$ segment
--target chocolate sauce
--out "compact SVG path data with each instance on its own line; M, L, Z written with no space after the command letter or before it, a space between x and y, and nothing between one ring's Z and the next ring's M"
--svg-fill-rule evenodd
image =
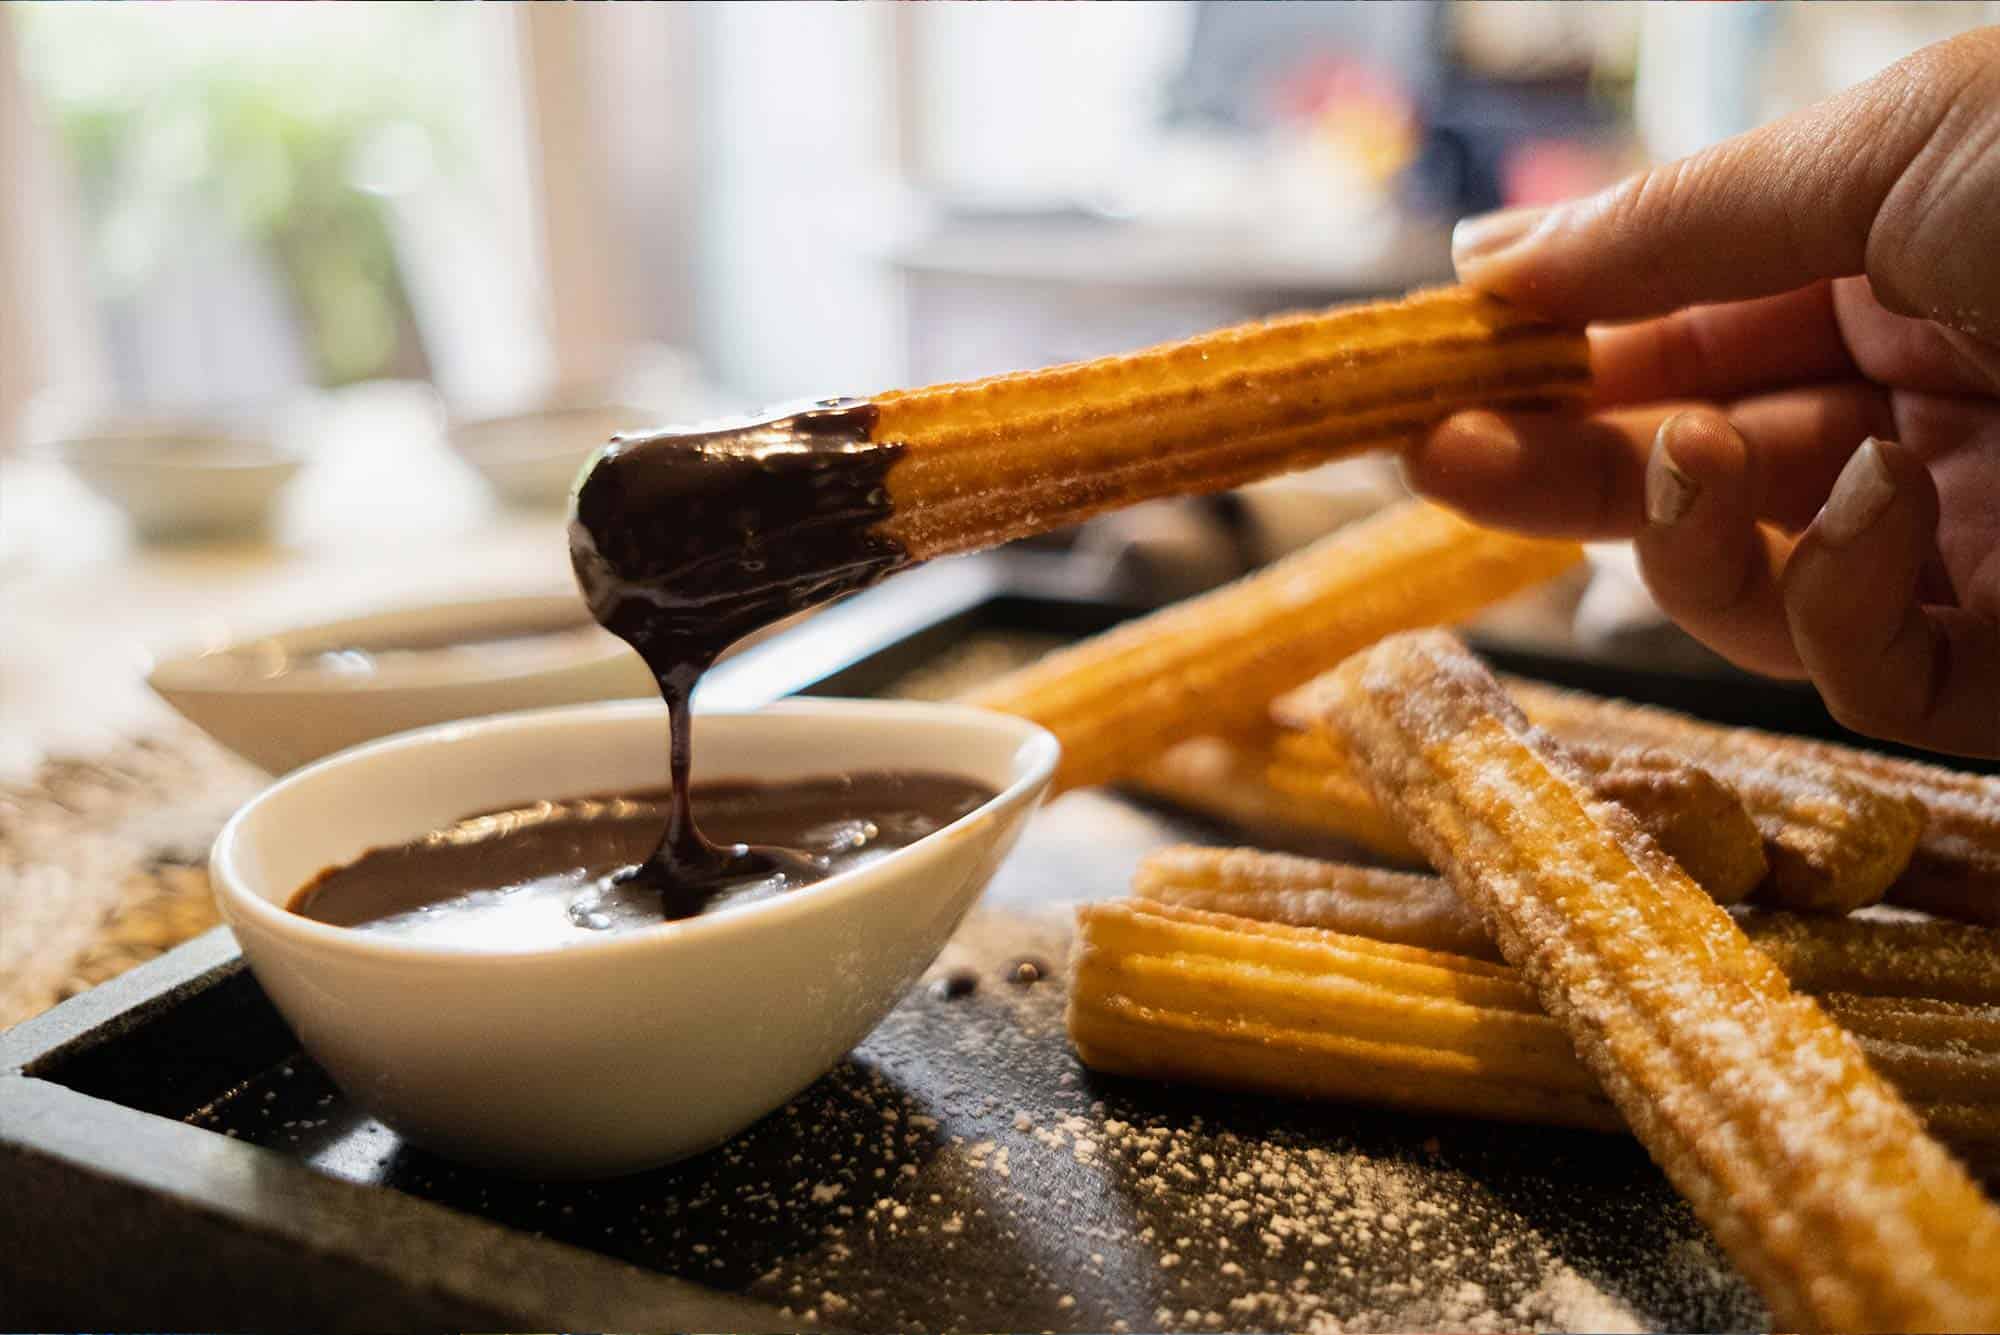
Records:
M870 441L877 409L864 401L830 400L802 411L740 422L713 430L618 437L602 450L577 484L570 528L571 560L587 603L600 624L636 648L654 675L670 713L673 790L687 793L691 762L690 697L702 673L735 640L792 613L867 586L910 562L906 550L876 530L892 511L884 480L903 447ZM659 845L634 874L666 900L670 916L687 916L731 882L763 878L786 861L780 852L717 844L702 834L686 801L670 801Z
M293 896L290 909L318 921L429 943L533 949L598 934L656 926L670 916L651 884L624 874L652 853L673 798L665 789L558 801L475 815L409 843L373 849L351 862L322 872ZM691 802L708 825L745 846L776 845L790 855L759 877L741 877L701 900L704 913L765 899L866 864L943 827L992 799L992 790L967 780L933 773L896 771L813 778L782 784L729 783L695 786Z

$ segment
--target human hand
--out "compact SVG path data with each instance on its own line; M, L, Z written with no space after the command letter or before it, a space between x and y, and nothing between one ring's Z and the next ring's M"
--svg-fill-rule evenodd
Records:
M2000 28L1987 28L1926 49L1845 94L1572 204L1467 221L1454 239L1462 279L1553 317L1596 324L1591 333L1597 404L1589 419L1470 412L1447 421L1405 458L1413 486L1481 521L1542 534L1632 539L1648 585L1666 613L1734 663L1771 675L1810 678L1839 720L1869 734L1965 754L2000 755Z

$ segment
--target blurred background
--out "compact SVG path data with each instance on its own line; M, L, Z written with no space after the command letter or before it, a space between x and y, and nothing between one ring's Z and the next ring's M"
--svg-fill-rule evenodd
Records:
M1575 195L1813 100L1949 33L2000 17L1987 5L1362 4L434 6L26 5L0 9L0 365L0 769L78 735L119 734L140 703L131 685L154 653L399 601L561 585L566 573L559 504L581 457L620 425L705 418L799 398L975 375L1114 351L1285 308L1386 294L1446 278L1449 225L1466 213ZM1366 465L1208 505L1158 507L1050 545L1144 602L1212 584L1381 502L1394 478Z

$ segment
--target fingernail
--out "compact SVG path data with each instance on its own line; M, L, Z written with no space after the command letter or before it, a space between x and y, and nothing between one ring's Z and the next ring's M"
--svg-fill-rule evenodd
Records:
M1654 526L1667 527L1679 522L1692 508L1700 493L1700 487L1694 478L1679 467L1671 456L1668 443L1679 415L1663 422L1658 430L1647 464L1645 479L1645 505L1647 520Z
M1836 546L1850 542L1870 527L1885 511L1895 496L1895 484L1877 439L1870 437L1856 450L1842 470L1814 525L1815 530L1824 542Z
M1529 233L1550 211L1545 207L1538 206L1504 210L1461 220L1454 228L1452 238L1452 258L1462 275L1467 266L1490 258L1511 246Z

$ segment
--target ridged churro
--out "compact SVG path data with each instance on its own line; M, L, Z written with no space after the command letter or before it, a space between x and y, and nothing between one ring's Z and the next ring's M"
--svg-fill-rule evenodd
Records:
M1579 332L1555 327L1467 288L1418 291L1404 300L1305 312L1230 328L1131 354L970 382L880 394L864 402L874 415L866 439L901 449L883 477L891 510L880 530L917 560L979 548L1075 523L1100 512L1156 497L1214 491L1370 449L1398 446L1459 409L1482 406L1578 403L1589 388L1588 350Z
M1102 1071L1239 1089L1608 1130L1624 1123L1516 971L1459 954L1398 946L1367 936L1238 916L1142 898L1080 908L1067 1023L1083 1061ZM2000 1150L2000 1007L1842 995L1821 1002L1937 1134L1986 1163ZM1263 901L1257 906L1287 908L1301 901Z
M1773 743L1792 743L1801 751L1921 804L1926 820L1909 864L1886 896L1892 902L1967 921L2000 926L2000 776L1972 774L1926 763L1833 744L1772 737Z
M1277 738L1267 732L1230 738L1204 736L1177 743L1146 762L1120 781L1123 787L1278 841L1331 838L1390 862L1422 866L1421 856L1350 771L1310 772L1294 785L1278 783Z
M1654 748L1602 746L1570 749L1589 773L1595 792L1626 807L1663 848L1720 903L1737 903L1765 881L1769 868L1764 837L1735 793L1699 766ZM1421 861L1410 839L1378 807L1341 748L1320 731L1294 731L1273 740L1267 784L1297 802L1319 802L1329 820L1339 820L1352 829L1350 838L1381 857L1401 862Z
M1905 868L1889 883L1887 901L1970 922L2000 925L2000 776L1974 774L1858 748L1742 728L1723 728L1664 709L1609 701L1523 682L1515 685L1515 695L1530 715L1564 737L1621 736L1657 738L1656 745L1691 757L1729 748L1739 759L1723 771L1740 777L1773 760L1786 772L1773 779L1827 785L1837 805L1853 810L1851 825L1894 832L1869 864L1886 868L1905 821L1894 809L1921 808L1921 827ZM1857 793L1867 793L1866 806L1854 807ZM1775 818L1779 805L1759 801Z
M1478 917L1435 875L1384 870L1248 848L1216 848L1184 845L1162 849L1144 858L1135 872L1131 890L1138 898L1189 909L1332 932L1492 962L1501 960L1496 945Z
M1058 789L1101 782L1130 773L1173 743L1194 736L1261 728L1269 700L1392 631L1455 622L1580 562L1582 549L1573 543L1524 538L1481 529L1440 508L1412 501L1350 526L1256 574L1070 647L969 694L964 702L1028 717L1054 732L1064 745Z
M1755 730L1710 725L1664 710L1603 699L1524 680L1509 680L1506 685L1529 718L1568 745L1585 748L1630 745L1658 748L1705 768L1736 792L1764 834L1771 869L1764 897L1787 907L1839 913L1879 901L1909 864L1926 820L1921 803L1801 744Z
M1787 1327L1826 1329L1992 1329L2000 1326L2000 1289L1989 1258L2000 1253L2000 1214L1825 1012L1789 987L1782 973L1618 805L1595 796L1580 765L1533 728L1482 665L1446 633L1395 635L1318 680L1311 696L1320 724L1339 735L1372 789L1482 919L1634 1132Z
M1245 848L1179 846L1158 851L1141 862L1133 881L1133 893L1155 901L1261 920L1322 929L1492 961L1501 957L1485 926L1441 878ZM1815 994L1844 993L1922 1001L2000 1006L2000 930L1949 922L1838 917L1753 907L1737 910L1736 921L1753 943L1777 964L1797 990Z

